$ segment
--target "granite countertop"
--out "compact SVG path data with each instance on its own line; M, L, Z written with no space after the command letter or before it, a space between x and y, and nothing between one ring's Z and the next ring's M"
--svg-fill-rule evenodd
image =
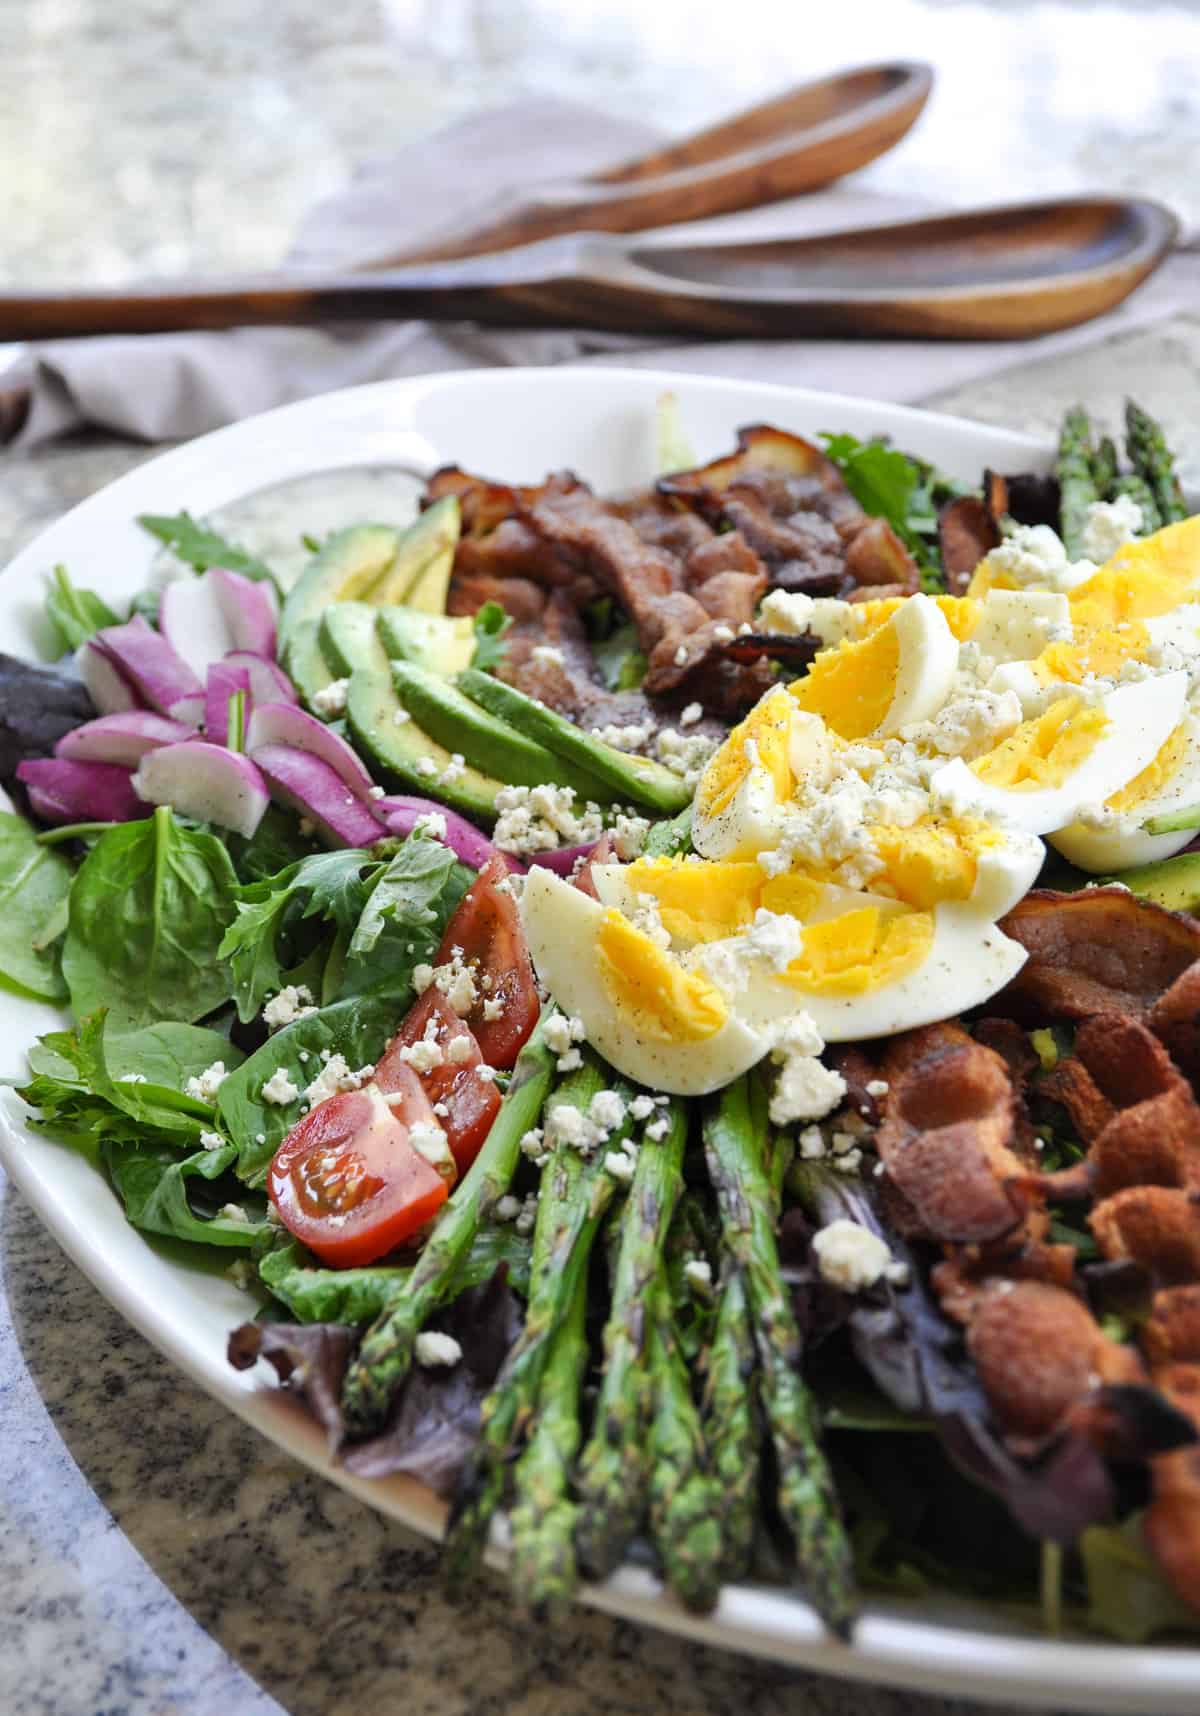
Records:
M159 0L0 0L5 52L0 62L0 279L114 278L137 269L253 266L275 260L308 202L339 184L355 162L525 84L549 88L682 129L828 65L916 52L938 61L947 95L914 138L867 177L883 189L914 184L954 202L1097 184L1153 191L1200 218L1194 169L1200 102L1190 71L1200 49L1200 3L1085 8L1082 0L885 1L846 9L796 40L793 7L759 0L754 30L741 28L747 11L611 0L593 17L567 0L419 4L393 0L276 0L267 8L226 0L181 9ZM580 1610L554 1630L523 1622L493 1584L464 1613L444 1597L434 1548L296 1465L202 1394L125 1324L52 1242L10 1187L0 1200L0 1402L0 1710L7 1716L336 1716L403 1709L411 1716L635 1716L966 1713L967 1704L854 1686L744 1660ZM1045 432L1077 397L1113 419L1127 390L1161 414L1200 476L1200 315L1185 314L943 394L931 403L969 416ZM0 562L67 507L151 452L93 436L27 456L0 458Z

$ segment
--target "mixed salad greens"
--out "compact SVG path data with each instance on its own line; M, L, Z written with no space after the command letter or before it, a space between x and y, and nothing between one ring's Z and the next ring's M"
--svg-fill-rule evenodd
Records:
M703 1611L728 1579L798 1579L834 1631L849 1637L861 1587L910 1597L945 1589L1063 1615L1127 1641L1195 1627L1138 1534L1145 1482L1126 1472L1090 1515L1061 1466L1018 1459L1002 1441L964 1339L929 1291L929 1252L905 1237L866 1157L882 1091L862 1084L829 1150L770 1114L772 1070L754 1067L698 1101L617 1074L537 987L515 898L524 866L492 838L515 790L567 789L591 813L530 862L580 883L625 840L654 858L688 852L694 787L685 770L610 743L499 678L511 619L495 600L464 617L445 613L459 530L458 501L436 500L409 531L356 523L320 545L290 592L252 552L185 514L140 521L191 570L117 613L61 566L50 575L45 612L64 659L52 669L0 657L0 774L29 812L0 811L0 982L70 1010L74 1023L37 1043L19 1087L32 1124L94 1161L143 1233L220 1252L263 1310L230 1341L235 1364L266 1358L301 1391L348 1466L363 1474L410 1471L453 1500L447 1565L459 1580L477 1569L494 1518L507 1510L514 1595L551 1614L629 1554L649 1554L681 1601ZM978 497L888 445L830 433L823 448L861 508L891 525L931 593L946 590L940 526L947 507ZM1125 477L1110 442L1092 449L1086 419L1068 418L1060 463L1062 528L1075 550L1090 499L1123 492L1166 523L1183 505L1160 432L1136 412ZM629 617L610 601L587 616L597 677L615 694L638 689L648 661ZM886 1266L857 1291L815 1266L814 1236L842 1223L877 1237ZM1044 1121L1045 1167L1079 1162L1084 1145ZM1069 1031L1025 1033L1045 1068L1069 1053ZM670 409L659 426L665 468L689 463ZM1057 1211L1056 1238L1089 1259L1092 1238Z

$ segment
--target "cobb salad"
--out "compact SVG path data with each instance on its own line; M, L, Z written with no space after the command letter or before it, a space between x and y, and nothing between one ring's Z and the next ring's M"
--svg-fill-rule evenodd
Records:
M514 1597L546 1614L629 1555L648 1557L680 1601L701 1611L735 1578L795 1581L835 1633L850 1637L861 1591L969 1590L1132 1640L1195 1628L1200 1602L1200 1034L1200 853L1200 537L1156 423L1131 404L1123 453L1069 413L1053 478L988 473L968 492L887 444L751 426L726 458L695 465L671 401L663 402L660 477L639 493L601 497L570 472L521 487L447 467L431 475L414 525L351 524L320 543L288 590L256 555L185 514L141 520L183 564L119 616L63 567L49 577L45 611L62 659L51 668L0 655L0 771L21 808L4 812L0 978L23 993L70 1005L75 1026L43 1037L18 1085L35 1124L91 1157L149 1239L222 1249L261 1312L230 1335L232 1363L271 1362L357 1473L413 1472L451 1501L446 1565L462 1581L504 1516Z

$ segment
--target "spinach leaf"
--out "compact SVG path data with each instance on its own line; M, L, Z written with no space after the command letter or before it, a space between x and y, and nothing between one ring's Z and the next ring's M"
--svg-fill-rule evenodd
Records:
M471 664L476 670L488 672L494 671L504 657L504 637L513 621L498 602L490 601L481 605L474 617L475 648Z
M1127 1644L1141 1644L1163 1633L1196 1633L1200 1626L1196 1614L1177 1597L1148 1553L1143 1536L1141 1515L1133 1515L1119 1526L1092 1526L1081 1534L1079 1545L1089 1600L1087 1619L1090 1626Z
M189 1197L189 1182L214 1182L230 1171L238 1152L234 1144L201 1150L181 1159L177 1153L150 1140L112 1145L106 1152L108 1170L131 1224L146 1231L200 1243L249 1248L271 1229L259 1199L252 1213L241 1205L211 1202L209 1215L196 1210ZM230 1213L232 1209L242 1210L239 1217Z
M0 983L49 1001L65 1001L68 992L61 973L57 937L47 938L47 931L57 921L72 886L72 867L60 853L38 844L34 829L19 816L0 811Z
M274 574L265 563L242 548L229 542L218 533L193 519L187 511L174 515L140 515L136 522L171 549L179 558L199 573L215 567L236 571L253 579L274 582Z
M102 628L118 624L118 617L99 596L90 590L78 588L73 584L65 567L58 564L52 573L46 601L46 611L62 653L73 651Z
M612 630L607 638L592 644L593 656L600 676L607 689L617 691L638 688L646 672L647 659L639 646L637 630L632 622L626 622Z
M821 434L826 453L840 469L851 492L868 513L887 519L916 560L922 573L922 586L936 593L943 588L937 534L937 510L942 503L967 490L929 465L913 459L880 440L862 442L852 434Z
M90 1155L101 1141L138 1139L153 1132L164 1147L185 1148L215 1123L212 1107L185 1095L186 1081L220 1059L232 1070L242 1059L241 1052L219 1033L172 1022L116 1036L107 1026L101 1011L87 1018L77 1032L47 1033L28 1054L32 1078L19 1094L40 1113L39 1125L81 1145Z
M225 1133L239 1144L236 1172L247 1184L256 1185L262 1182L272 1157L287 1130L301 1115L298 1102L281 1106L263 1101L262 1088L281 1067L300 1088L319 1075L323 1051L343 1055L351 1071L376 1062L400 1023L412 991L395 998L367 996L345 1000L300 1019L277 1032L220 1084L216 1110Z
M284 964L307 951L285 947L283 937L289 925L311 919L332 921L346 938L351 936L366 903L370 878L380 873L382 866L367 851L352 849L314 854L272 876L237 889L234 905L235 916L218 948L218 957L229 964L233 993L243 1023L253 1019L267 997L284 986Z
M217 1008L231 993L229 972L219 961L218 949L234 913L235 874L224 846L214 835L184 827L162 806L147 820L119 825L102 836L82 864L71 891L69 925L61 964L77 1018L106 1006L119 1031L163 1020L195 1021Z

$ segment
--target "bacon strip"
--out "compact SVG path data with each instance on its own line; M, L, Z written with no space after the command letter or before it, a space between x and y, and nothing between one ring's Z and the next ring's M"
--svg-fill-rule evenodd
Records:
M1081 1020L1097 1013L1117 1013L1145 1019L1159 998L1200 956L1200 921L1162 908L1117 887L1095 887L1073 893L1033 890L1000 922L1000 929L1028 949L1029 960L1002 993L997 1008L1040 1026L1054 1020Z

